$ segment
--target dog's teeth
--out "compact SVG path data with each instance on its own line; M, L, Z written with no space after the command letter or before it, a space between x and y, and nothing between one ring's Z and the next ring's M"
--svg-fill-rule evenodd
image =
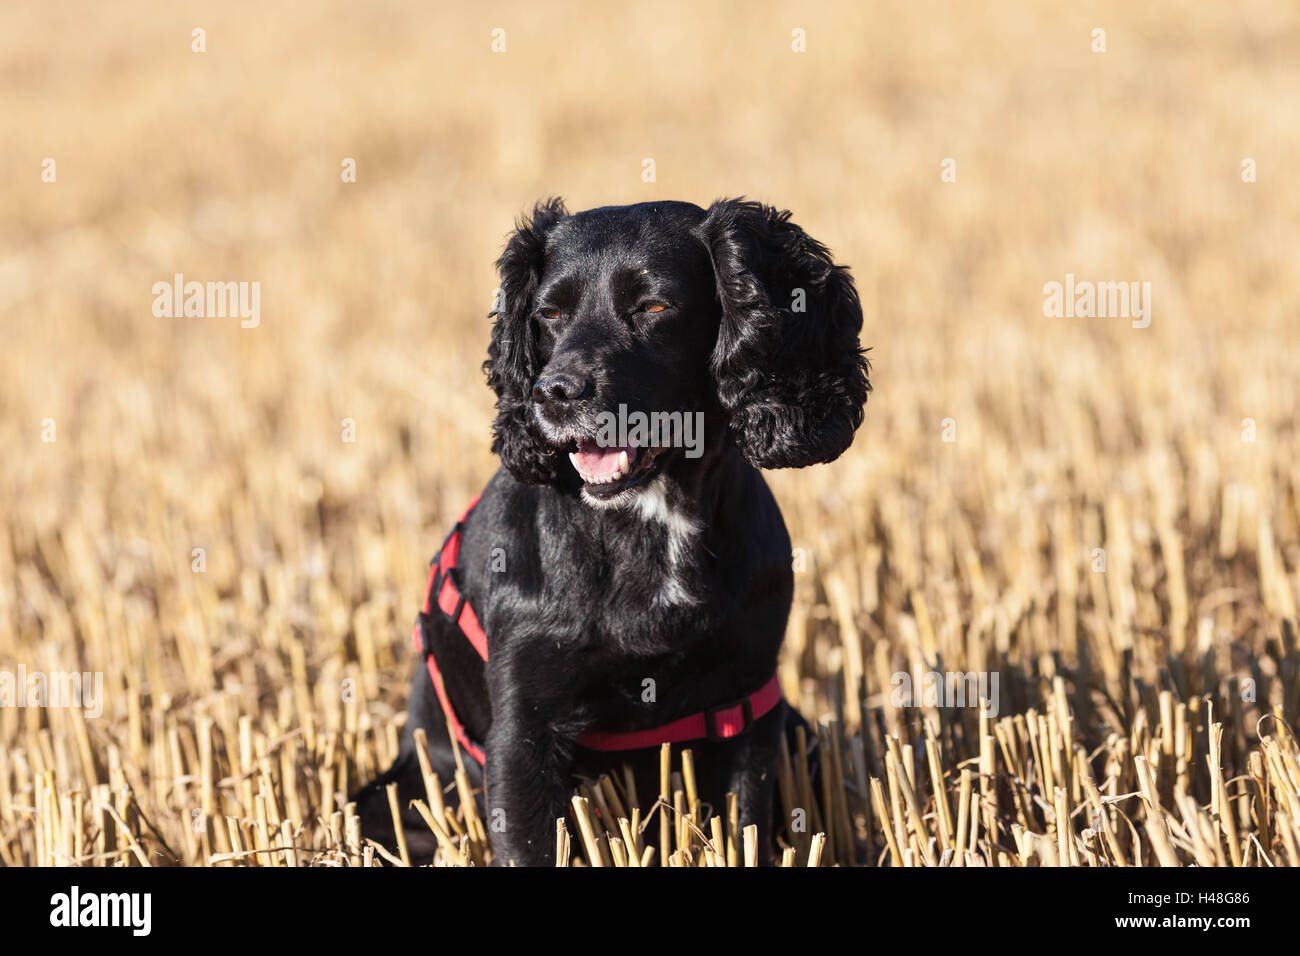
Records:
M577 456L575 452L570 452L569 457L575 469L581 474L582 474L581 468L579 467L578 460Z
M616 477L620 477L627 474L629 470L629 461L627 451L621 451L619 459L618 469Z

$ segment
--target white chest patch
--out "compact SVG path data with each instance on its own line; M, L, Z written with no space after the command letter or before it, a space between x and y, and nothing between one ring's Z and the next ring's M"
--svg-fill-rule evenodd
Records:
M669 506L661 477L655 480L638 496L637 507L642 518L648 522L656 522L665 526L667 533L665 581L654 599L657 605L695 605L701 603L700 598L691 593L687 585L689 575L688 556L694 539L702 530L697 521L685 513Z

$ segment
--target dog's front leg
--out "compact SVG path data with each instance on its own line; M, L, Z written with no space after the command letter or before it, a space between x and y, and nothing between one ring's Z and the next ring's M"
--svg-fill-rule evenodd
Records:
M542 715L541 708L512 697L503 704L495 702L493 721L485 744L487 825L497 865L549 866L554 864L555 820L566 815L575 739L554 730L554 723Z
M731 749L731 766L729 790L736 794L740 826L756 825L758 830L759 865L768 865L773 862L774 840L772 830L776 783L775 767L779 758L780 735L783 731L785 706L783 704L757 721L750 734L738 740Z

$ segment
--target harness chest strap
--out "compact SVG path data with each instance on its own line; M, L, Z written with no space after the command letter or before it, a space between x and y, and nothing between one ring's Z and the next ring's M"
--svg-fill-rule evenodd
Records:
M472 740L453 708L426 632L435 606L454 623L484 662L488 659L487 637L476 614L456 585L453 574L458 559L464 524L480 499L476 496L452 530L431 565L424 603L413 633L413 642L417 652L423 656L447 722L462 747L482 766L486 759L483 747ZM778 677L775 673L764 685L748 696L689 715L657 727L639 731L590 733L579 738L579 746L598 751L634 750L700 739L718 741L738 736L748 731L754 722L776 707L782 696Z

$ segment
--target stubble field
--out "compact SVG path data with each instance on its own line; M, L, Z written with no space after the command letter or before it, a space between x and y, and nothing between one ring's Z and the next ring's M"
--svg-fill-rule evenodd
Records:
M795 544L796 596L781 672L786 697L818 721L827 785L814 791L796 751L781 768L782 801L802 822L785 835L789 863L977 866L1300 865L1300 461L1295 158L1300 154L1300 16L1290 4L854 4L636 5L507 5L464 12L332 1L316 5L7 3L0 11L0 865L391 865L360 838L342 795L386 765L397 745L413 658L408 640L432 550L496 466L488 449L493 397L482 379L496 258L513 218L540 196L563 195L570 207L744 195L781 206L855 271L876 387L855 445L836 464L769 476ZM592 781L560 838L573 862L744 863L746 844L720 809L692 801L690 763L675 755L664 808L627 806L622 780ZM259 321L155 316L153 284L186 281L260 282ZM1146 318L1044 315L1045 283L1150 282ZM445 863L486 862L491 852L482 821L442 812L428 796ZM18 676L89 673L87 706L29 706ZM925 696L930 671L981 676L996 708ZM910 707L896 693L901 673L918 683Z

